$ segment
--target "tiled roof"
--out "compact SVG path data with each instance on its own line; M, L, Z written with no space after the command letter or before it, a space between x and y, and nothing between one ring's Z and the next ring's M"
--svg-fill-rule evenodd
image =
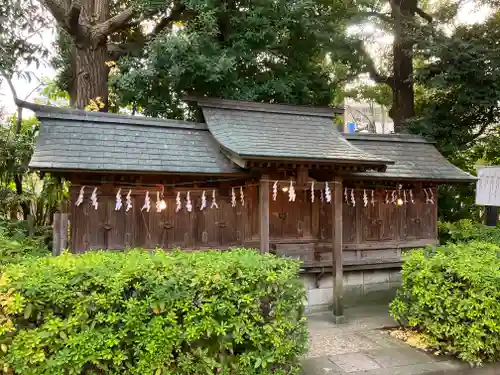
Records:
M220 147L210 134L205 124L171 120L150 119L136 116L125 116L103 113L96 113L42 106L30 106L41 121L41 125L30 167L45 170L78 170L101 171L118 171L152 173L182 173L215 174L236 173L241 171L221 154Z
M390 179L416 179L430 181L476 181L475 177L468 173L463 171L446 160L438 151L433 144L418 136L405 134L379 134L357 133L355 134L345 134L346 139L355 146L366 152L370 153L382 158L388 158L395 161L395 165L389 165L385 173L373 172L369 171L355 174L357 176Z
M291 106L212 99L199 99L198 104L202 109L205 120L210 131L214 137L223 147L240 157L250 159L254 158L265 159L306 160L345 163L355 163L380 167L392 163L391 159L380 157L358 149L345 140L343 136L334 129L333 114L340 111L329 108L320 108L297 106Z

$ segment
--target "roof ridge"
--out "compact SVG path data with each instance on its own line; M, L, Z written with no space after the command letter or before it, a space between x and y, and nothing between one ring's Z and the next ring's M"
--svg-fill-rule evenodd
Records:
M341 133L347 140L355 140L378 141L387 142L410 143L421 143L434 144L437 142L427 139L421 135L402 133L392 133L388 134L374 133Z
M174 128L200 130L208 130L206 123L198 123L189 121L166 119L156 118L152 118L144 116L139 116L118 114L102 112L94 112L77 109L42 105L18 100L16 104L24 108L34 111L38 118L47 118L67 120L78 120L88 122L93 122L142 126Z
M335 107L309 106L302 105L280 104L258 102L238 100L234 100L211 98L187 97L183 100L195 102L201 107L211 108L230 109L244 111L250 111L272 113L303 115L332 118L336 114L344 114L344 108Z

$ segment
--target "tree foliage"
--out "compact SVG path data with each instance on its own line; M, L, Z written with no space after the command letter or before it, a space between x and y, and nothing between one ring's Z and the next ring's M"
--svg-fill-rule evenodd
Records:
M272 1L268 0L235 2L231 1L211 2L196 0L183 2L192 15L170 32L162 33L145 47L144 58L129 58L121 60L118 65L118 71L112 77L112 87L119 97L121 106L132 104L148 115L170 117L182 117L185 112L179 100L187 94L256 101L327 105L331 104L338 88L338 83L334 63L340 61L348 63L352 56L342 51L345 28L345 7L341 1L325 2L317 0Z

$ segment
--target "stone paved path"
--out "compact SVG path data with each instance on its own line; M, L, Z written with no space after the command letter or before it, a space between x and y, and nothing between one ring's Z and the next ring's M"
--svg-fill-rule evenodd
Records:
M313 314L308 317L310 350L303 362L303 375L434 375L443 374L472 375L500 375L500 364L477 369L472 369L466 364L449 357L432 355L411 347L383 332L379 328L395 326L395 322L389 316L387 306L367 306L360 308L354 308L346 311L347 323L336 326L332 321L330 313Z

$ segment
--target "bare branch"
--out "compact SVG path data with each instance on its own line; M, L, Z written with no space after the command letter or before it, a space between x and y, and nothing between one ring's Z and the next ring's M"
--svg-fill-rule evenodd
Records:
M8 85L12 95L14 101L17 106L16 126L16 130L15 134L19 134L21 132L22 122L22 115L23 109L18 104L19 99L18 98L17 92L13 84L11 77L4 70L0 70L0 76L4 78Z
M166 28L172 26L174 22L182 20L188 17L183 17L183 13L186 9L185 4L176 4L172 9L170 13L167 17L162 18L159 22L155 27L150 35L152 37L158 34Z
M389 76L385 76L379 73L376 68L373 60L363 46L362 45L361 50L361 51L363 55L363 59L365 63L366 70L368 73L370 77L375 83L382 84L386 84L391 86L393 81L393 77Z
M416 14L417 14L422 18L428 22L431 23L433 22L433 20L432 16L427 13L420 8L418 7L417 6L414 10Z
M129 26L128 23L133 17L136 13L135 8L131 7L124 10L116 15L105 21L93 27L91 31L93 35L97 40L101 40L106 37Z
M78 2L74 1L71 4L70 10L68 11L67 20L68 27L71 31L71 35L75 35L78 33L79 25L79 21L81 10L81 6Z
M358 16L367 17L374 17L378 18L383 21L389 23L393 23L394 21L390 14L381 13L374 11L363 11L356 14L360 15Z

